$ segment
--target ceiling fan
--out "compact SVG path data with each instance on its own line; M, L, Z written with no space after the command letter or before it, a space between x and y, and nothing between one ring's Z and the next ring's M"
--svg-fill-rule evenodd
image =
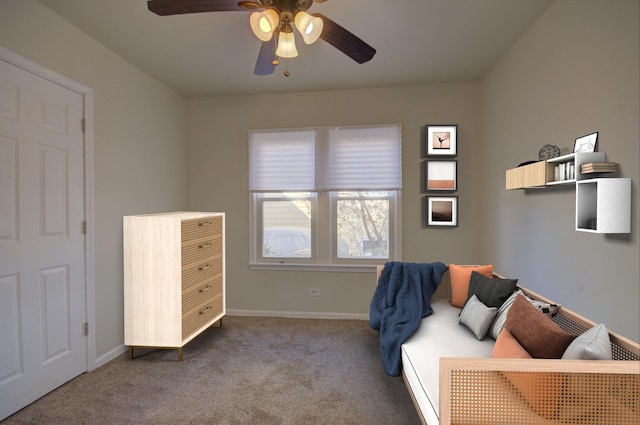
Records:
M310 14L306 12L314 3L321 3L327 0L250 0L246 1L230 0L147 0L149 10L161 16L206 12L251 11L250 25L254 33L262 42L254 71L256 75L271 75L279 63L278 58L292 58L298 56L293 30L295 26L306 44L311 44L321 38L360 64L371 60L376 52L374 48L346 29L320 13ZM289 77L289 71L285 70L284 75Z

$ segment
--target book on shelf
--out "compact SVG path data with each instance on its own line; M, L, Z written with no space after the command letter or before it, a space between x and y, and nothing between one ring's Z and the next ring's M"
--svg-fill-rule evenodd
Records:
M590 173L596 173L603 172L601 173L612 172L616 172L618 168L618 164L614 162L595 162L591 163L585 163L581 165L581 173L585 174Z
M575 164L572 162L567 162L565 163L561 163L555 166L554 173L554 181L562 181L571 180L575 179Z

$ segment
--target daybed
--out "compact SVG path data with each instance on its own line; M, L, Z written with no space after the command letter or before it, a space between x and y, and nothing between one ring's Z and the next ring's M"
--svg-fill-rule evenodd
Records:
M562 424L607 425L640 424L640 344L608 330L612 360L577 360L532 358L526 353L521 356L515 354L500 355L493 355L498 342L489 336L479 339L466 327L459 323L461 309L450 304L452 295L449 269L446 270L431 300L432 313L421 319L418 330L401 345L401 373L422 423L430 425L469 424L487 425L492 424L513 425ZM595 330L597 324L562 306L558 306L552 320L569 334L582 335L589 329ZM553 302L517 284L517 288L530 299L556 306ZM377 272L379 278L384 266L379 266ZM499 338L509 333L499 332Z

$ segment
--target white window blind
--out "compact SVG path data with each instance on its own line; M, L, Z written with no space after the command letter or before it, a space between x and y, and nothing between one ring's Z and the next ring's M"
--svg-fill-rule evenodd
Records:
M401 189L402 183L401 150L401 125L389 125L387 126L323 128L309 130L251 131L249 139L249 190L254 191L276 191L394 190Z
M315 189L315 176L314 172L315 156L315 138L316 134L314 130L305 130L303 131L251 131L249 139L249 190L254 191L309 191Z
M342 127L328 130L328 142L320 146L321 151L317 163L320 172L316 173L316 187L320 190L391 190L400 189L402 185L401 146L401 128L399 125L383 126L354 128Z

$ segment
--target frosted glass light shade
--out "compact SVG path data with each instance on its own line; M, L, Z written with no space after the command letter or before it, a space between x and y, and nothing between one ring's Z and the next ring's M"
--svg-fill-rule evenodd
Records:
M263 41L269 41L272 37L275 29L279 23L279 17L277 12L272 9L265 9L267 10L253 12L250 16L250 26L256 37Z
M296 27L301 34L305 43L307 44L311 44L318 40L323 30L323 22L321 18L313 16L303 11L299 11L295 16L294 22Z
M293 58L298 56L298 52L295 44L295 40L293 32L280 31L279 36L278 45L276 51L276 56L284 58Z

